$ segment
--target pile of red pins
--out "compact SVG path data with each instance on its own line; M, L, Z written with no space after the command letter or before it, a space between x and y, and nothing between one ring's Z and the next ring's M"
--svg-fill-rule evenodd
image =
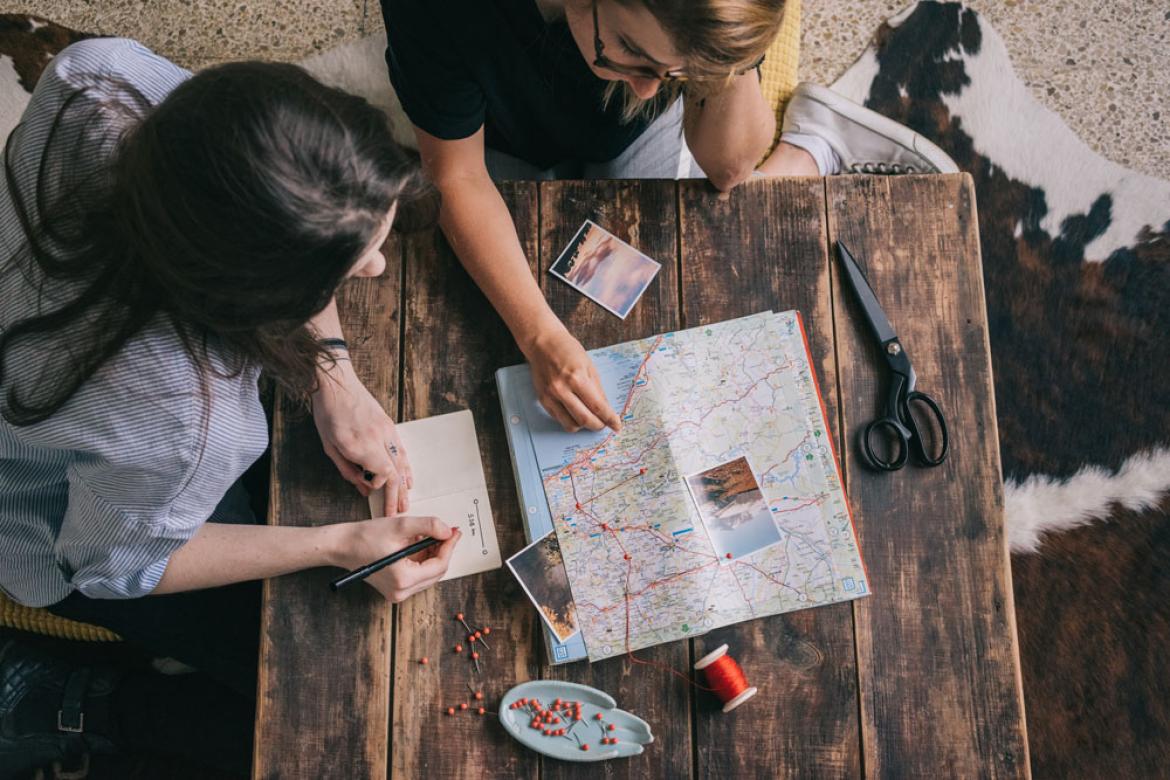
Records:
M486 650L491 650L483 637L491 634L490 626L485 626L479 629L472 629L465 619L464 614L460 612L455 614L454 619L460 622L468 633L467 642L470 649L469 656L474 665L476 673L481 673L481 667L479 662L480 654L476 648L477 642ZM475 688L468 684L467 686L476 704L474 707L466 701L444 708L447 716L453 716L460 712L472 711L482 716L489 714L484 704L484 695L482 691ZM458 643L454 645L453 652L460 655L464 652L464 646ZM429 665L429 658L425 656L419 659L419 665Z
M483 705L484 695L482 691L474 689L472 686L468 685L468 689L472 693L473 699L477 702L477 706L473 708L466 702L461 702L457 706L450 706L445 709L448 716L455 716L457 712L468 711L473 709L478 715L482 716L487 714L487 710Z
M476 673L480 673L481 669L479 661L480 655L476 647L476 643L481 644L484 650L491 650L484 637L491 634L491 626L485 626L479 629L473 629L466 621L462 612L455 614L455 620L459 621L467 631L467 641L469 652L469 656L475 667ZM456 643L453 648L453 653L460 654L464 652L463 644Z
M600 733L600 745L616 745L619 740L614 736L609 736L607 732L613 732L617 729L614 724L606 723L601 712L595 714L592 721L586 721L581 714L581 701L563 700L557 697L546 710L538 699L520 698L510 705L510 709L521 710L533 715L528 727L541 732L544 737L574 740L582 751L588 751L591 744L583 739L591 731L591 725L596 725Z

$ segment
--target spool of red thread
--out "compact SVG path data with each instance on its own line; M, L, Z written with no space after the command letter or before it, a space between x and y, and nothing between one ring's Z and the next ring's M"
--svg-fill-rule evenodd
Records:
M755 686L750 686L743 671L736 661L728 655L728 645L724 644L705 656L694 664L694 669L704 671L709 686L723 703L723 712L728 713L754 696L758 690Z

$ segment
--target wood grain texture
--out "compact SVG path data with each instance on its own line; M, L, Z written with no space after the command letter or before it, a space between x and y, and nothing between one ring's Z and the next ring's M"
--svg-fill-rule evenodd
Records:
M562 182L541 184L540 269L547 300L569 329L589 349L649 336L679 327L678 288L677 203L675 182ZM547 669L546 676L591 685L611 694L620 706L644 718L654 731L655 740L640 757L604 764L608 777L688 777L692 770L689 690L684 682L658 667L637 665L622 657L591 664L583 662ZM659 273L624 322L546 272L586 219L590 219L663 265ZM638 658L684 671L690 666L687 642L677 642L637 652ZM550 778L597 776L598 764L572 764L545 759L542 776Z
M875 595L860 601L757 620L637 654L684 671L697 656L726 641L761 695L726 716L711 697L657 668L634 665L624 658L550 668L536 612L506 570L441 584L410 599L393 613L369 588L331 594L324 570L270 580L265 587L255 762L256 777L384 777L388 766L396 777L546 776L697 777L996 777L1029 775L1010 576L1002 527L1002 490L973 193L968 176L753 181L721 200L703 182L568 182L507 184L502 188L527 255L551 305L587 349L771 309L801 310ZM522 359L509 333L435 230L391 241L385 277L349 284L342 299L343 322L362 381L395 413L400 380L404 420L470 407L474 415L501 548L506 558L525 544L493 373ZM446 716L445 707L468 699L469 682L493 702L515 683L542 675L595 685L650 722L658 739L641 758L601 765L574 765L541 759L506 736L495 717ZM858 467L855 434L878 412L883 369L827 249L838 236L846 241L867 272L918 371L921 387L940 399L951 426L952 455L943 467L879 475ZM279 406L274 422L271 524L311 524L366 516L366 507L324 456L311 420ZM586 217L663 263L659 276L624 322L546 273ZM450 649L465 633L452 618L456 611L493 629L481 679ZM403 379L399 377L399 327L404 334ZM394 642L392 701L390 639Z
M504 731L495 714L480 716L469 710L451 718L444 710L461 702L476 706L467 685L483 691L485 707L493 711L502 694L514 685L538 676L537 616L507 568L442 583L398 605L395 626L393 776L399 778L521 777L538 774L538 755L524 749ZM496 369L523 361L508 330L461 265L438 230L413 235L405 241L405 288L404 419L412 420L468 408L472 410L500 548L505 559L525 544L494 374ZM528 257L534 263L537 256L537 195L534 183L504 183L502 190ZM480 649L482 675L474 673L464 628L452 617L460 611L474 627L491 626L490 650ZM462 655L451 650L458 641L465 645ZM430 657L428 666L418 664L421 656Z
M1010 575L1003 529L1003 497L973 187L969 175L894 178L842 177L827 181L830 240L843 239L860 263L917 371L920 388L938 399L949 422L952 453L942 466L929 470L912 465L895 474L875 473L861 466L855 454L857 432L879 412L885 369L850 292L835 275L837 351L845 433L850 445L844 453L848 481L873 597L854 602L865 770L868 775L887 777L1027 777L1029 770Z
M390 682L390 606L372 588L358 587L334 594L326 583L338 572L321 568L265 581L263 594L261 646L253 772L256 778L325 777L385 778L387 765ZM268 524L300 526L368 518L367 502L338 473L325 454L310 415L297 414L282 401L274 414L272 437L272 480ZM393 236L383 249L388 267L383 277L348 281L339 295L339 311L355 368L364 384L392 415L397 412L397 391L401 261L398 239Z
M712 632L694 641L697 658L726 642L760 695L726 716L713 696L697 691L696 724L697 771L699 777L800 776L850 777L860 774L860 749L851 605L840 604L752 621ZM682 296L686 326L692 327L768 310L800 310L833 432L839 433L823 182L817 179L751 181L721 201L703 182L682 183L680 193Z

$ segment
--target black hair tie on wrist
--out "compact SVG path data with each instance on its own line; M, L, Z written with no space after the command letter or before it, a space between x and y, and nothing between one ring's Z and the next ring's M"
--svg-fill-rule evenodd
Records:
M319 340L319 344L329 350L342 350L348 352L348 346L346 341L341 338L327 338Z

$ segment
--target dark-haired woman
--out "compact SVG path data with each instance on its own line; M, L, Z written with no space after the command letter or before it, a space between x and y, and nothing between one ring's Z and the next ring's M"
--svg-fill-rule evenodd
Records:
M446 540L424 559L404 561L366 580L391 600L401 600L441 578L459 535L435 518L404 517L411 474L392 422L352 373L332 296L348 277L381 275L386 264L378 249L388 236L398 202L421 191L417 169L390 138L385 117L361 100L323 86L294 66L253 63L230 64L192 75L127 39L77 43L52 60L6 147L0 205L0 589L13 600L112 629L153 653L179 659L246 696L254 695L259 579L316 566L357 567L426 534ZM256 526L237 480L268 446L268 432L257 385L260 373L310 404L325 449L343 476L364 493L385 485L389 517L310 528ZM39 660L20 645L0 641L0 767L32 766L81 748L108 748L114 732L131 730L95 701L115 688L108 679L77 685L60 664ZM84 736L59 727L47 714L86 711ZM158 715L143 703L138 721Z

